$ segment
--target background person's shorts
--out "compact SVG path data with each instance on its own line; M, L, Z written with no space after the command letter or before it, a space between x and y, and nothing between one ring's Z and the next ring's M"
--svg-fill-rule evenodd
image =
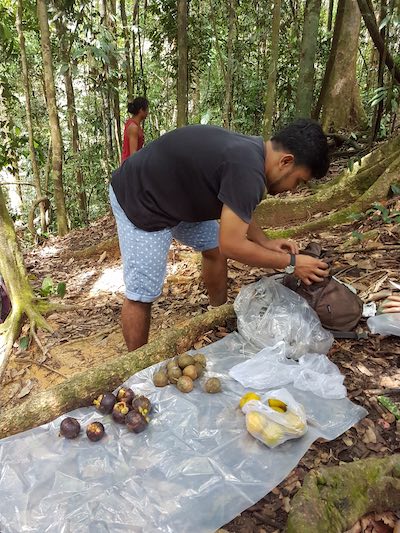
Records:
M124 280L126 291L126 296L129 300L145 302L152 302L161 295L166 271L168 252L173 238L197 251L205 251L218 247L219 223L214 220L195 223L182 222L174 227L152 232L145 231L138 228L128 219L118 202L110 184L109 192L111 205L116 221L123 266Z

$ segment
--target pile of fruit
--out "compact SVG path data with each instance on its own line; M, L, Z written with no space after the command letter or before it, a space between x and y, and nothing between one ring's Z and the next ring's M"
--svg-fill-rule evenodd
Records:
M120 424L125 424L128 430L135 433L139 433L145 430L149 422L149 415L152 409L150 400L144 396L135 396L134 392L129 388L121 387L116 396L109 392L100 395L93 403L103 415L107 415L111 414L113 421ZM71 439L77 438L81 431L81 426L78 420L72 417L67 417L61 422L60 429L60 434L66 438ZM101 440L105 434L105 429L103 423L96 421L89 424L86 429L86 434L89 439L94 442Z
M178 390L184 393L188 393L193 390L195 380L201 377L206 369L207 364L206 357L200 353L193 356L186 353L178 356L170 360L166 366L154 373L153 378L153 382L156 387L163 387L172 384L176 386ZM204 385L204 390L209 393L216 393L221 392L221 384L219 378L213 377L207 380Z

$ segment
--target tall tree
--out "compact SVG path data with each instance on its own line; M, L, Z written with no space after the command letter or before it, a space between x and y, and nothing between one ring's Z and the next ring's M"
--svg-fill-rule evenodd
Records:
M318 38L318 30L321 5L321 0L308 0L306 1L301 51L300 57L299 72L296 100L296 115L300 117L310 117L312 108L314 85L314 64Z
M63 146L56 100L52 59L47 7L46 0L37 0L37 12L40 34L46 97L52 143L52 169L58 233L61 237L68 232L68 226L62 175L63 155Z
M60 56L62 63L62 67L67 104L68 123L71 134L71 145L74 158L74 166L76 174L76 179L78 190L78 200L81 217L84 223L88 223L87 201L83 174L80 162L80 147L79 130L76 110L75 95L72 77L71 58L71 47L73 43L73 36L69 32L65 21L62 15L56 19L56 26L60 41Z
M281 0L275 0L273 8L272 30L269 62L268 77L265 94L264 127L264 138L270 137L272 130L272 128L275 104L276 84L279 52L279 35L281 15Z
M177 58L178 62L177 83L177 128L187 124L188 116L188 27L188 0L177 0Z
M40 175L34 142L34 137L31 102L31 91L25 43L25 39L23 31L23 9L22 0L18 0L16 16L16 27L18 35L20 47L20 52L22 71L22 75L25 100L25 107L28 136L30 158L37 199L43 197L40 179ZM40 202L40 211L41 229L44 233L47 229L45 213L44 202Z
M128 101L131 101L133 97L133 82L132 77L131 54L131 50L130 37L128 27L128 22L127 17L125 0L120 0L120 9L124 41L125 59L126 82L127 90L127 97Z
M225 80L225 99L224 122L224 128L230 128L233 109L233 89L234 67L234 50L236 39L236 19L235 6L236 0L226 0L226 5L228 17L228 27L227 50L227 62Z
M326 131L343 129L348 130L357 129L365 125L365 113L361 104L360 91L357 79L356 70L361 18L361 14L357 4L357 0L339 0L331 52L327 67L321 95L320 104L322 108L321 122Z

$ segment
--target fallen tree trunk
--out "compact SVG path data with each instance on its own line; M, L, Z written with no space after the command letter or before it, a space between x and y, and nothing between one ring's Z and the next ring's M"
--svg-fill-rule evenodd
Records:
M306 476L303 486L293 498L287 524L287 533L341 533L349 529L364 515L371 512L397 511L400 506L400 454L380 458L370 458L336 467L328 467L312 471Z
M0 439L44 424L69 411L79 407L91 405L93 400L100 394L114 389L135 373L156 363L188 350L201 335L235 317L233 306L227 304L197 316L158 336L155 340L133 352L117 357L92 369L75 375L60 384L33 397L17 406L5 411L0 414Z
M351 223L354 219L354 215L363 213L372 203L381 201L387 198L391 185L400 179L400 153L397 156L377 180L371 186L368 190L349 206L340 210L323 217L291 228L274 230L266 230L265 233L268 238L288 238L320 230L340 224Z
M362 159L360 164L356 163L352 171L348 170L344 171L334 179L316 188L316 192L310 196L276 198L269 197L261 202L255 212L255 218L260 226L265 228L283 226L308 220L311 216L321 212L326 212L346 206L355 201L380 177L385 170L400 153L400 136L397 136L379 147Z

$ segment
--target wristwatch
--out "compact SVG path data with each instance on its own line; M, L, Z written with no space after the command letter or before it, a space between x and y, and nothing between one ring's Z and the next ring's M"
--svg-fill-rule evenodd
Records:
M296 258L297 257L293 254L289 254L290 256L290 261L289 265L285 268L285 273L289 274L293 274L295 270Z

